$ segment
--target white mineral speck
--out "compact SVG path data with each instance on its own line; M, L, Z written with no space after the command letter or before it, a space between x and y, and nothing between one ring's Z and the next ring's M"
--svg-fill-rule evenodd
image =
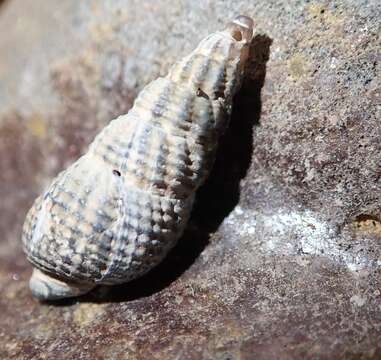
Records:
M350 302L354 305L360 307L362 307L366 302L366 297L363 297L359 295L354 295L350 298Z

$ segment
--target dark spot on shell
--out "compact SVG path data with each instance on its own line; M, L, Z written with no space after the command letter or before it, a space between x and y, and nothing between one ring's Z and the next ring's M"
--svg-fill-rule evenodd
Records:
M200 88L198 88L196 94L198 97L202 97L206 99L209 99L209 96Z
M111 172L113 172L113 174L120 177L121 176L121 172L115 169Z

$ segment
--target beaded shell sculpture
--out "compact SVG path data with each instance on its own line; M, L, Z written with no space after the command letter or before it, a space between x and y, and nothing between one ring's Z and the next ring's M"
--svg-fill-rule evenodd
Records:
M34 296L43 300L50 300L81 295L98 285L111 285L127 282L144 274L158 264L166 255L182 234L191 212L195 192L206 178L213 164L219 137L228 124L233 98L240 84L253 32L253 21L245 16L239 16L222 31L215 32L204 39L192 53L172 66L167 76L159 78L148 85L141 91L130 111L114 120L99 133L87 152L66 170L59 174L44 194L37 198L26 219L23 230L23 247L28 259L34 266L30 287Z

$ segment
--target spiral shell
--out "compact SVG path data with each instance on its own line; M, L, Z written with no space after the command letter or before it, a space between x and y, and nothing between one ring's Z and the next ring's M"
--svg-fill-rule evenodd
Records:
M160 262L180 237L188 220L197 188L203 183L213 164L219 136L227 126L233 97L239 86L253 31L253 22L249 17L239 16L222 31L214 33L205 38L191 54L172 66L167 76L159 78L148 85L142 90L129 113L114 120L99 133L85 154L67 169L58 175L46 192L36 200L28 214L23 229L23 247L28 259L35 267L30 282L30 287L34 296L40 299L48 300L81 295L100 284L110 285L127 282L144 274Z

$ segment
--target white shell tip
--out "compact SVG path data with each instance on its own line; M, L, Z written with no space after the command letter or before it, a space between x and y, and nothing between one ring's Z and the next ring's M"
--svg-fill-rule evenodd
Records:
M249 17L244 15L239 15L232 21L227 24L227 30L233 38L237 41L243 41L247 42L251 41L253 34L253 30L254 24L253 19Z
M253 29L254 25L254 23L253 19L247 16L243 15L238 15L233 21L233 22L249 29Z

